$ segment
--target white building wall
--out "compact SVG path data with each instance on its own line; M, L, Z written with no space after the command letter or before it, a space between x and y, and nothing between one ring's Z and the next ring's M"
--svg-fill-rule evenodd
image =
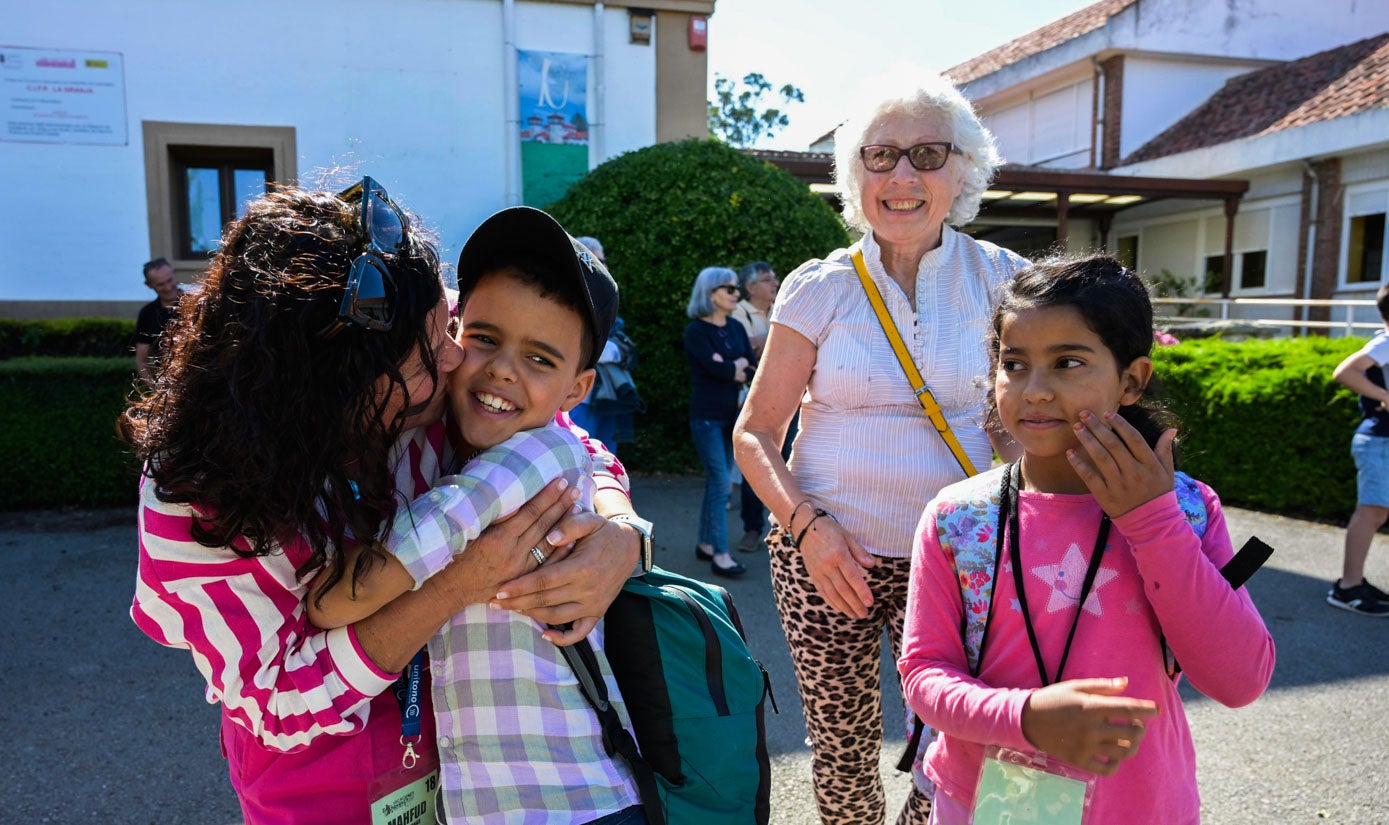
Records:
M1172 59L1131 55L1124 58L1123 67L1123 96L1121 117L1120 156L1125 157L1174 124L1221 88L1229 78L1250 72L1254 67L1249 64Z
M1122 48L1272 60L1292 60L1389 30L1389 4L1378 0L1272 0L1241 0L1237 2L1212 2L1208 0L1141 0L1112 19L1114 46Z
M1389 3L1382 0L1320 0L1313 5L1306 0L1241 0L1237 3L1206 0L1140 0L1111 19L1106 26L1019 61L965 85L966 96L979 101L1054 71L1062 70L1103 52L1113 51L1207 55L1256 60L1292 60L1389 30Z
M1055 168L1084 168L1090 164L1093 103L1093 80L1088 76L1077 82L1067 82L1057 87L1043 88L1016 103L997 110L982 112L981 119L998 140L1000 151L1007 163L1045 166Z
M150 250L141 123L147 121L294 127L300 180L311 184L327 170L338 170L333 186L368 173L439 231L444 261L454 260L469 231L505 203L505 149L516 137L503 115L510 90L503 87L502 3L491 0L394 0L385 4L363 0L241 0L234 4L160 1L56 0L7 14L1 42L6 46L113 51L123 55L128 145L116 146L0 142L0 171L6 190L26 197L0 199L0 300L147 300L139 264L172 250ZM604 13L605 146L608 157L655 141L655 47L628 45L626 9L611 9ZM523 49L593 54L595 14L592 7L518 2L516 46Z

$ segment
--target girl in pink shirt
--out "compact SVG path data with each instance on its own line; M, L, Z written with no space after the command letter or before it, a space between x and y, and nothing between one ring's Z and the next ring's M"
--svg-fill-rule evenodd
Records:
M1007 285L993 318L991 424L1008 432L1025 449L1022 460L946 488L927 506L916 535L900 671L908 704L937 734L925 756L925 774L936 787L932 823L994 822L997 812L1049 808L1052 821L1098 823L1199 823L1194 749L1176 685L1179 671L1206 695L1232 708L1250 703L1265 690L1274 666L1273 642L1246 591L1232 589L1219 572L1233 554L1219 499L1209 487L1175 471L1169 417L1143 400L1151 376L1152 309L1142 280L1110 258L1097 257L1029 266ZM1018 791L1021 786L1039 789L1033 798Z

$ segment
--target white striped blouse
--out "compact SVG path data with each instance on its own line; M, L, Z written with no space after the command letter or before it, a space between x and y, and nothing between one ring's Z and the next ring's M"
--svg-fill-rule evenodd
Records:
M916 400L856 276L850 256L853 248L837 250L826 259L809 261L790 275L782 286L770 320L801 333L817 347L817 357L801 407L800 430L789 465L806 496L830 512L869 552L882 557L909 558L913 532L925 506L943 486L963 478L963 473ZM998 286L1027 264L1026 258L945 227L941 245L923 256L917 275L915 308L882 267L880 250L871 233L859 241L866 263L917 366L976 468L988 468L992 450L982 427L988 368L987 337Z

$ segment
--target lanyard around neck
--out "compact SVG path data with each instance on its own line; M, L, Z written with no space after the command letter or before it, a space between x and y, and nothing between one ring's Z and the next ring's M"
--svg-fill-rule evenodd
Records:
M1042 685L1047 686L1061 680L1080 618L1098 572L1110 529L1111 522L1107 514L1102 517L1094 548L1091 554L1065 645L1053 680L1048 676L1030 614L1024 585L1020 550L1019 489L1021 485L1019 462L1011 465L1006 472L1007 481L1004 486L1004 495L1000 503L1002 520L1007 519L1012 573L1022 615Z

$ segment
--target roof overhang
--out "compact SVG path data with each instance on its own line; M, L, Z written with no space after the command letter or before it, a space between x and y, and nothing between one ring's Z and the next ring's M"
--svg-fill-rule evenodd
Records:
M1179 171L1204 177L1247 175L1257 170L1292 162L1341 155L1389 146L1389 109L1373 109L1352 115L1239 139L1216 145L1117 167L1111 171L1114 176L1163 176Z
M985 194L978 222L987 223L990 216L1016 218L1057 218L1063 211L1075 218L1098 217L1157 200L1178 199L1237 201L1250 189L1248 180L1218 180L1114 174L1094 171L1005 165L999 168L989 190ZM748 150L750 154L784 169L822 194L833 193L832 156L826 153Z

